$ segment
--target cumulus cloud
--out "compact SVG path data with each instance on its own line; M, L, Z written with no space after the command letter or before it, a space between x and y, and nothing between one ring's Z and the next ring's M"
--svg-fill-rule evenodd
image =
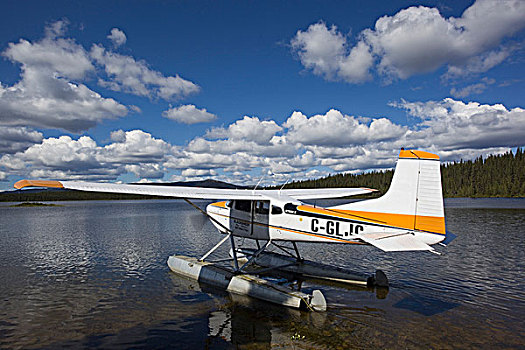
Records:
M126 43L127 39L127 38L124 32L117 28L113 28L110 33L107 37L113 44L116 48Z
M37 131L30 129L26 127L6 127L0 126L0 153L5 154L11 154L19 152L24 150L34 144L39 143L43 140L43 134Z
M255 117L244 116L243 119L239 120L225 128L214 128L207 132L205 136L212 139L216 139L227 138L235 140L245 140L252 141L259 144L266 144L272 140L276 133L282 130L282 127L278 125L275 121L261 121L259 118Z
M298 55L305 68L310 69L316 74L324 77L329 80L342 79L352 83L365 81L370 78L369 70L373 63L373 59L368 46L362 43L358 44L348 52L347 45L347 40L345 36L337 31L337 27L333 26L329 29L323 21L310 26L306 31L298 31L296 35L291 42L291 47Z
M266 181L308 178L315 174L345 171L363 171L369 169L389 168L394 166L400 147L413 147L439 153L445 161L473 158L483 154L500 153L518 145L525 137L523 110L519 108L507 109L501 105L483 105L475 102L467 103L450 99L439 101L415 102L402 101L391 105L407 110L417 122L410 126L397 124L386 118L365 118L346 115L336 110L331 110L324 114L308 116L296 111L280 125L272 121L262 121L254 117L245 117L225 127L212 129L203 136L193 139L177 158L172 159L167 166L183 170L187 168L207 170L220 169L218 177L227 180L258 181L257 177L240 176L255 171L272 175ZM258 130L259 139L252 139L248 130ZM193 180L197 173L192 173Z
M21 64L23 71L28 70L43 70L61 77L72 79L80 79L84 78L86 74L94 69L88 54L82 46L72 39L59 37L64 34L66 23L59 21L46 28L46 36L38 42L31 42L21 38L18 43L9 43L7 49L1 54L13 62ZM55 28L57 26L61 28L60 30Z
M205 109L199 109L194 105L183 105L178 107L174 107L167 110L162 113L164 117L175 121L181 123L187 124L206 123L211 122L217 119L217 116L209 112Z
M111 138L114 142L108 145L104 146L104 159L109 162L112 159L117 159L117 163L126 162L135 162L143 160L150 162L163 160L164 157L172 152L172 146L163 140L155 138L152 135L141 130L137 130L125 131L119 130L111 133Z
M8 169L10 174L37 177L65 179L91 179L114 180L119 176L128 173L134 173L137 177L160 178L167 172L162 164L167 160L169 155L176 152L176 148L165 141L155 138L151 135L141 130L122 131L118 130L111 134L112 143L104 146L99 145L90 136L84 136L74 139L69 136L61 136L57 138L47 138L23 151L9 155L5 155L0 158L0 169Z
M213 176L218 175L216 171L212 169L184 169L180 174L184 177L192 177Z
M405 8L392 16L386 15L377 20L374 27L363 30L357 37L357 43L351 47L349 38L338 31L335 26L328 28L324 21L310 25L306 31L299 30L291 42L292 50L297 53L302 64L316 74L328 79L338 79L353 83L365 81L370 78L370 70L375 65L375 71L385 79L405 79L414 75L434 71L443 66L448 66L447 78L474 73L484 72L505 60L513 50L512 46L501 46L502 40L513 35L525 27L525 2L518 0L499 1L487 0L478 0L463 12L461 17L444 18L437 9L422 6Z
M200 88L192 82L184 79L177 75L173 76L165 76L161 73L150 68L148 64L142 60L137 60L131 56L123 55L107 50L101 45L94 44L91 49L90 54L91 58L98 64L103 67L107 76L107 80L99 79L99 84L104 87L116 91L121 91L140 96L151 98L161 98L167 100L171 100L186 96L192 93L198 92Z
M442 101L416 102L409 102L403 101L397 106L405 109L413 116L421 119L417 129L411 130L407 135L407 140L416 143L417 145L437 150L481 149L493 147L513 147L522 146L525 139L525 110L517 107L509 110L501 104L485 105L475 102L466 103L447 98Z
M389 120L385 118L375 119L368 125L361 122L357 118L350 116L345 116L339 111L333 109L322 115L316 115L309 118L300 112L294 112L290 118L283 124L288 130L286 136L289 141L293 143L299 143L305 145L317 145L321 146L338 145L344 146L382 141L399 137L404 134L405 130L403 127L394 124Z
M142 180L142 182L147 181L151 181L151 179L160 179L164 177L165 171L160 164L145 163L147 164L126 164L124 168L126 172L132 173Z
M440 101L412 102L402 100L390 105L405 110L413 117L413 125L400 125L386 118L360 117L347 115L333 109L323 114L309 116L296 111L280 124L272 120L261 120L256 117L245 117L221 128L213 128L203 135L195 138L185 146L175 146L142 130L117 130L111 133L109 144L99 145L88 136L74 138L67 136L37 140L42 135L32 134L30 129L11 131L16 139L28 133L35 143L27 149L0 157L0 171L11 175L65 179L91 179L114 180L125 174L132 174L143 181L163 179L192 180L209 177L227 181L257 182L263 174L269 174L262 183L310 178L314 175L345 171L352 172L393 167L400 148L416 148L438 153L444 161L467 159L492 153L502 153L513 147L523 146L525 138L525 110L521 108L508 108L500 104L491 105L474 102L465 102L448 98Z
M8 126L30 126L44 128L54 128L77 132L89 129L104 119L114 119L126 115L128 111L125 106L110 98L105 98L82 84L76 84L61 78L54 77L46 72L31 69L26 67L23 71L21 81L13 86L7 87L0 85L0 124Z
M2 54L14 63L21 64L21 80L12 86L6 86L0 83L0 124L7 126L27 126L47 128L57 128L75 132L86 130L95 125L102 120L118 118L127 114L127 108L113 99L103 97L83 84L72 80L84 79L87 74L93 72L94 68L86 51L72 39L58 37L64 33L66 24L60 21L49 26L46 30L46 36L38 42L32 42L22 39L17 43L10 43L7 48Z
M140 108L133 106L126 107L114 99L105 97L88 87L84 82L98 76L99 84L109 89L152 98L159 98L170 100L182 97L200 90L197 85L178 76L166 76L159 72L150 68L145 61L112 52L100 45L93 45L89 52L73 39L64 37L68 26L68 20L62 20L50 24L46 27L44 38L36 41L22 39L9 45L1 54L21 68L20 81L10 86L0 83L0 125L12 127L28 127L61 129L77 133L88 129L106 119L115 119L127 115L128 111L140 112ZM113 28L108 37L116 47L124 44L126 40L125 34L119 28ZM210 117L205 110L197 110L202 116Z

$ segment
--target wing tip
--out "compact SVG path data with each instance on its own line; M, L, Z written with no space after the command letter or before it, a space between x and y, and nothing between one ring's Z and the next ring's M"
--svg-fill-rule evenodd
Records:
M24 180L17 181L14 185L14 188L19 189L21 189L27 187L43 187L60 188L64 188L63 184L61 182L57 181L32 180L28 180L24 179Z

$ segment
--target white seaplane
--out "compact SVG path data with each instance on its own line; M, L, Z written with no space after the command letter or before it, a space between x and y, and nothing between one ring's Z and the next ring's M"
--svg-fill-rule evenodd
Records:
M437 155L423 151L402 149L389 190L381 197L324 208L302 202L307 200L339 198L372 193L374 189L364 188L285 189L276 190L258 189L226 189L172 186L161 186L61 181L20 180L13 186L18 189L26 187L51 187L85 191L149 195L182 198L206 215L225 237L216 245L199 259L180 256L169 256L168 266L176 273L224 288L234 293L244 294L284 305L298 307L306 305L309 309L322 310L327 306L321 292L315 290L311 296L298 291L291 291L254 275L277 269L312 277L366 285L387 286L389 282L381 271L362 282L343 270L302 259L296 242L371 245L386 252L401 251L427 251L440 254L431 246L439 243L446 246L455 236L446 232L439 160ZM235 268L228 270L205 260L228 239L231 245L230 254ZM236 249L235 237L252 240L258 245L252 249ZM209 204L204 212L189 199L220 199L227 200ZM264 252L271 244L287 255ZM255 264L264 268L254 271L250 268ZM291 243L291 248L283 245L287 242Z

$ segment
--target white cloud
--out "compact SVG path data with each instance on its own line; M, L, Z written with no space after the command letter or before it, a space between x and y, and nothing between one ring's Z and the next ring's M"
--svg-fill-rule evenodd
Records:
M482 82L470 85L467 86L461 89L456 89L455 87L450 90L450 94L455 97L458 98L463 98L473 94L480 94L484 92L487 88L490 85L494 84L495 80L494 79L490 79L484 78Z
M324 22L320 22L312 25L304 32L299 30L291 42L292 49L297 53L302 63L307 69L311 69L316 75L322 76L330 80L339 79L343 79L349 82L359 82L367 80L370 77L368 71L372 64L372 58L368 46L360 44L347 53L347 48L346 37L337 31L337 28L333 25L329 30Z
M114 119L126 115L128 111L126 107L111 98L105 98L82 84L75 84L64 79L55 77L45 72L26 67L23 72L21 81L13 86L7 87L0 85L0 124L8 126L29 126L45 128L55 128L78 132L89 129L104 119Z
M294 112L290 118L283 124L288 130L286 134L287 140L291 143L297 143L305 145L318 145L322 146L337 145L349 145L362 144L368 142L374 142L397 138L404 134L405 131L403 127L394 124L389 120L385 118L375 119L368 125L361 122L356 118L351 116L347 116L336 110L332 109L324 115L316 115L309 118L300 112Z
M438 102L431 101L427 102L408 102L404 101L397 106L407 109L410 114L421 119L417 129L410 131L407 135L407 140L412 141L420 146L440 150L478 149L498 147L513 147L522 146L525 139L525 110L517 107L509 110L501 104L485 105L475 102L466 103L448 98Z
M511 36L525 27L525 2L518 0L497 1L489 0L478 0L463 12L461 17L444 18L437 9L422 6L403 9L392 16L386 15L377 20L373 29L365 29L357 37L357 43L350 47L348 37L337 31L334 25L330 29L322 22L312 24L305 32L299 30L291 42L292 50L296 52L304 66L327 79L341 79L351 83L361 82L370 78L369 71L377 60L376 71L386 79L405 79L413 75L434 71L440 67L448 65L447 77L483 72L499 64L508 57L513 49L508 46L500 46L503 39Z
M26 127L6 127L0 126L0 153L5 154L10 154L19 152L24 150L34 144L39 143L43 140L43 134L37 131L32 130Z
M114 159L116 159L118 163L125 162L136 162L144 160L148 162L159 161L169 154L173 152L173 146L163 140L152 137L152 135L141 130L137 130L125 131L119 130L111 133L111 138L114 142L108 145L104 146L104 159L106 162L110 162Z
M104 119L114 119L127 114L127 108L111 98L105 98L90 89L85 85L71 80L85 78L94 68L86 51L72 39L57 37L65 31L63 22L56 22L46 29L47 35L41 40L33 43L22 39L17 43L10 43L2 54L12 61L21 65L21 81L11 86L5 86L0 83L0 124L7 126L29 126L47 128L58 128L76 132L88 129Z
M5 155L0 158L0 169L5 169L14 175L37 177L67 179L95 179L114 180L120 175L133 172L137 177L160 178L166 173L166 169L163 165L170 155L175 153L177 149L164 141L153 137L149 134L141 130L122 131L118 130L111 134L112 143L102 147L87 135L74 139L69 136L61 136L57 138L47 138L23 151L10 155Z
M68 23L66 19L52 23L45 28L45 38L32 42L24 39L8 44L2 55L21 67L20 80L11 86L0 83L0 125L14 127L27 127L61 129L77 133L88 129L106 119L114 119L125 116L130 111L140 113L140 108L136 106L127 107L112 98L107 98L92 90L85 84L85 80L98 78L100 85L109 89L157 99L173 100L198 91L199 87L195 84L178 76L167 76L150 68L145 61L112 52L100 45L93 45L89 53L72 38L64 38ZM125 34L119 28L113 28L108 38L117 46L124 44L126 40ZM204 116L206 110L198 110Z
M217 172L215 170L211 169L184 169L181 173L182 176L187 177L205 177L216 176Z
M137 61L134 57L119 54L111 51L107 51L103 46L94 44L91 49L90 54L91 58L97 63L103 67L109 80L99 79L99 84L109 89L116 91L121 91L132 94L152 98L161 98L167 100L171 100L185 96L197 92L201 89L195 84L178 76L165 76L161 73L151 69L145 61L141 60Z
M243 119L239 120L225 128L214 128L206 133L205 137L213 139L226 138L237 140L243 140L252 141L258 144L266 144L272 140L276 133L283 129L273 121L262 121L256 117L252 117L244 116Z
M194 105L183 105L178 107L174 107L167 110L162 113L163 117L182 123L187 124L206 123L211 122L217 119L217 116L209 112L205 109L199 109Z
M453 65L449 65L447 71L443 76L444 81L470 75L485 72L499 64L509 57L516 48L512 46L502 47L496 50L490 51L468 59L464 65L455 66Z
M68 19L62 19L48 24L45 28L45 33L46 37L53 38L64 36L70 23Z
M58 76L73 79L80 79L84 78L86 74L94 69L88 54L81 45L77 44L73 39L58 37L63 34L64 29L58 30L56 29L48 30L56 25L63 26L63 22L59 21L46 28L47 35L38 42L30 42L24 39L20 39L18 43L9 43L7 49L1 54L13 62L22 64L22 71L28 70L26 69L50 72Z
M110 35L106 37L112 42L115 47L118 47L126 43L127 39L125 33L121 30L117 28L113 28L111 31Z
M352 117L332 109L325 114L308 116L296 111L280 125L271 120L262 121L255 117L245 117L225 127L212 129L202 136L194 138L186 147L174 146L141 130L113 131L109 144L102 146L86 135L75 139L68 136L38 140L39 134L32 135L34 144L25 150L12 154L7 154L0 158L0 172L12 175L48 178L106 180L114 180L125 174L132 174L143 181L171 178L178 180L200 179L208 177L239 183L257 182L263 174L272 174L264 178L263 183L307 178L319 174L347 171L388 168L394 165L401 147L422 149L438 153L443 161L467 159L492 153L501 153L513 147L522 146L525 139L525 110L521 108L509 109L500 104L490 105L473 102L467 103L448 98L441 101L409 102L403 100L391 105L406 110L416 120L412 126L400 125L385 118ZM23 135L31 130L17 130Z
M124 167L125 171L135 174L139 178L141 178L142 182L147 181L151 179L160 179L165 175L165 171L160 164L145 163L147 164L126 164Z

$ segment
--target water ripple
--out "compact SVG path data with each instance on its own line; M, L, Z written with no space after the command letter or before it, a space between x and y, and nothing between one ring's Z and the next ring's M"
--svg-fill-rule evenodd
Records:
M176 276L166 268L166 259L171 253L198 255L215 245L220 238L210 223L184 203L173 201L66 203L65 207L33 208L0 208L0 348L57 348L64 347L137 348L160 347L164 344L178 344L179 348L204 347L292 347L291 336L298 333L306 336L305 347L381 348L416 347L440 348L444 343L463 348L518 347L523 344L525 286L523 274L525 242L522 238L525 216L523 201L512 201L513 209L477 208L454 205L447 208L447 229L458 234L458 238L438 256L424 253L383 253L372 247L349 247L341 245L300 245L303 255L310 259L340 266L361 273L373 273L377 267L386 272L391 282L389 291L346 287L335 284L304 283L306 290L321 289L329 302L328 313L314 314L284 309L248 299L235 298Z

